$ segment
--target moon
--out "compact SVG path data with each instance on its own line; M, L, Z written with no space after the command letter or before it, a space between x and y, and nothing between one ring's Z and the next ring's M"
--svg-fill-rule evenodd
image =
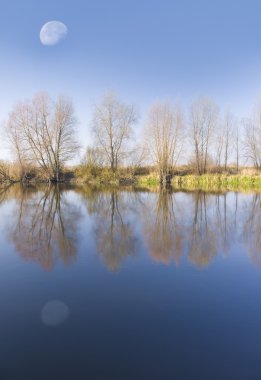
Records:
M67 36L68 30L67 26L63 23L59 21L49 21L43 25L40 31L40 40L42 44L48 46L52 46L57 44Z

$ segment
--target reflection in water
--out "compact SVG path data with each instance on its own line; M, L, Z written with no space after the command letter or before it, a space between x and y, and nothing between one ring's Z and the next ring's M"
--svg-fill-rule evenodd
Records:
M60 325L68 318L69 314L69 310L68 306L64 303L58 300L52 300L45 304L43 308L41 314L41 318L44 325L55 327Z
M184 192L166 189L159 192L141 191L96 190L86 186L70 188L45 187L35 188L16 185L1 193L0 208L0 337L0 379L50 379L70 378L93 379L156 379L260 379L261 369L259 355L261 340L260 322L261 310L258 302L261 285L260 271L249 267L249 257L256 263L261 263L261 194ZM51 275L39 272L38 264L51 269L58 261L59 266ZM34 260L36 265L22 264L14 249L26 260ZM104 264L111 270L123 269L115 275L100 267ZM61 261L74 263L69 270L60 265ZM203 268L205 272L196 270L194 266ZM75 264L76 252L79 260ZM223 254L227 260L220 260ZM178 263L179 269L173 268Z
M66 265L76 258L77 250L77 226L80 215L79 208L68 201L63 190L57 186L49 186L39 191L32 187L21 187L16 195L17 206L15 210L13 219L8 232L10 238L14 243L17 251L25 260L33 260L39 262L41 266L47 269L51 269L57 259L61 259Z
M6 196L8 192L9 191L7 191L10 186L6 186L2 185L0 187L0 204L4 202L6 200Z
M261 261L261 209L260 194L254 194L248 195L244 203L238 201L238 193L231 193L209 194L201 191L190 193L177 193L163 190L158 193L150 195L144 204L140 216L143 226L144 238L149 254L155 261L169 264L174 260L177 264L182 256L187 255L190 262L198 266L207 266L219 252L228 256L232 246L240 239L243 225L243 242L247 251L255 262Z
M20 186L15 186L12 184L8 184L0 183L0 205L3 204L8 201L17 197L19 197L20 191Z
M138 239L134 233L133 224L129 219L131 204L130 194L135 195L135 193L121 192L114 190L107 192L95 192L90 191L84 193L84 197L87 202L88 211L94 218L94 225L93 227L95 236L97 251L101 256L107 267L111 270L115 270L120 267L121 262L129 256L134 256L138 249Z
M207 265L217 253L217 244L219 240L216 233L216 227L215 216L211 211L213 198L202 192L197 192L190 194L186 194L183 200L180 193L174 193L169 190L163 189L158 193L149 198L145 204L141 214L141 218L143 222L144 237L150 256L156 261L168 264L174 261L178 264L182 256L186 253L190 262L196 265L201 266ZM223 226L221 231L223 233Z
M163 189L157 193L136 191L121 191L114 189L103 191L87 187L75 187L74 194L79 193L82 198L75 198L74 203L67 195L66 188L51 186L40 188L17 186L5 187L0 188L0 205L12 199L16 201L12 220L8 228L8 235L19 253L24 259L37 261L45 268L51 269L58 259L70 264L77 256L78 232L80 225L80 207L86 206L93 234L88 239L94 238L96 250L109 270L117 270L128 257L138 255L144 246L152 260L168 265L174 261L177 265L185 256L192 265L203 267L209 264L219 254L228 256L238 244L250 256L254 263L261 264L261 194L219 193L205 193L201 191L188 193L174 192L170 189Z
M247 248L249 254L253 261L258 264L261 264L261 194L256 194L252 196L251 201L249 205L245 204L248 209L247 216L243 228L243 240Z
M182 255L184 234L181 210L180 210L179 205L171 192L167 189L162 189L158 193L148 199L143 205L141 215L144 233L144 238L149 251L150 256L156 261L162 262L168 265L173 259L178 263Z
M200 266L208 265L209 263L217 253L217 237L215 231L215 225L211 219L211 214L209 213L209 209L210 205L208 204L210 200L205 193L199 192L193 194L194 200L194 212L191 212L191 222L189 227L188 232L187 238L189 247L189 260L193 263Z

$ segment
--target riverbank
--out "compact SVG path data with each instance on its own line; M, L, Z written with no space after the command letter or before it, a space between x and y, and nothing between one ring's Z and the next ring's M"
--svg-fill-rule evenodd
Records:
M255 172L245 174L243 170L240 174L223 173L219 174L210 173L202 175L188 174L181 174L173 175L170 184L172 187L186 190L201 189L206 191L209 190L223 190L256 189L261 191L261 173ZM160 186L160 181L159 177L156 173L146 174L135 174L122 170L116 172L112 172L109 170L103 169L103 170L92 172L81 172L77 170L75 171L74 182L83 184L86 183L97 185L114 185L119 186L123 185L125 186L132 185L142 187L156 187Z
M261 190L261 175L243 175L219 174L206 174L201 176L197 175L176 175L172 177L170 185L176 188L180 188L186 190L201 189L206 191L215 189L220 190L224 189L229 190L248 189L257 189ZM141 176L137 178L139 186L156 186L160 184L158 177L154 176Z
M175 189L190 190L219 191L226 190L246 190L248 189L261 191L261 173L255 172L247 174L246 175L243 170L240 174L231 174L227 173L215 174L209 173L204 175L186 174L180 174L173 175L169 184ZM159 176L154 172L150 174L134 174L130 171L124 170L120 170L113 172L108 169L101 169L93 171L84 171L77 168L66 171L63 175L63 179L62 183L79 184L83 185L88 184L98 186L102 185L117 186L128 186L156 188L161 186ZM33 184L48 182L47 180L42 178L39 176L35 176L30 180L25 182ZM14 179L9 181L0 181L3 186L9 184L20 181Z
M261 175L220 175L208 174L206 175L198 176L194 175L180 176L175 176L172 180L172 185L175 187L179 187L191 189L192 188L199 188L203 190L206 190L215 188L220 189L224 188L229 190L246 189L250 188L251 189L256 188L261 190Z

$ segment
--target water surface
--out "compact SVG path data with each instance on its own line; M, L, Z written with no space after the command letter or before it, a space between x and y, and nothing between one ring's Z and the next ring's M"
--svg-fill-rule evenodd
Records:
M233 193L175 192L168 190L156 192L114 189L101 191L88 187L39 187L14 185L0 190L0 379L125 379L176 379L180 380L209 379L261 379L261 193Z

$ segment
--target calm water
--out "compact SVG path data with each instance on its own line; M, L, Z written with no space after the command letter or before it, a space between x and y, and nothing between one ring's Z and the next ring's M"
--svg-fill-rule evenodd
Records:
M137 380L141 379L214 380L261 379L261 194L224 193L218 194L172 192L108 191L100 192L90 188L67 188L45 187L39 188L14 186L7 189L0 189L0 379L90 379Z

